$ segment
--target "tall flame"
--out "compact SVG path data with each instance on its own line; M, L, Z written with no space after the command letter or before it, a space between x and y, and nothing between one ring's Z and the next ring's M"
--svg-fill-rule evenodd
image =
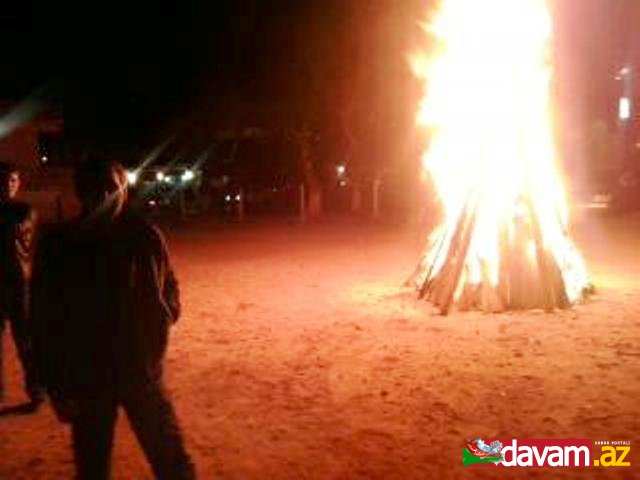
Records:
M461 274L455 288L455 298L459 298L465 287L486 283L496 288L503 279L507 250L521 249L531 266L542 262L541 249L553 259L561 274L567 299L572 303L580 298L589 282L583 260L567 234L568 210L556 161L550 109L550 53L551 23L546 0L443 0L433 21L424 28L436 42L435 53L429 58L419 55L412 58L413 71L424 80L426 93L418 114L418 123L430 131L430 145L423 158L423 166L432 177L444 211L444 220L431 236L419 280L421 284L438 276L451 254L450 247L463 216L473 216Z

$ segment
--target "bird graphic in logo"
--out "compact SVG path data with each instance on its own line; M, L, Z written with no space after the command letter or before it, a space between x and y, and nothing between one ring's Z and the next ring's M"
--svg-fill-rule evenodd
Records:
M476 464L481 464L492 463L496 465L504 459L501 453L503 445L502 443L496 440L487 445L482 439L478 438L473 440L468 440L463 448L463 465L466 466Z

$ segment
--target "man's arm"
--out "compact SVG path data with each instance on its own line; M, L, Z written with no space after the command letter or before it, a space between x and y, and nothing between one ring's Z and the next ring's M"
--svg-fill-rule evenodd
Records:
M167 271L163 295L168 307L172 314L173 323L177 322L181 313L181 308L179 286L178 281L171 266L167 254Z
M164 320L174 323L178 320L181 310L179 286L174 272L171 266L166 242L161 232L153 227L147 253L142 254L145 259L142 263L142 278L138 285L145 292L144 297L151 299L160 307Z
M161 232L157 231L159 240L159 256L163 265L163 266L160 270L164 277L161 283L163 284L162 293L165 302L171 313L173 323L177 322L181 313L181 309L179 285L177 278L171 264L167 244Z

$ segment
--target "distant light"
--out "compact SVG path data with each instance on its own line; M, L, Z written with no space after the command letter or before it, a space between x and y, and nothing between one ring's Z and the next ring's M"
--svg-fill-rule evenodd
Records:
M235 197L236 202L237 201L240 201L241 199L240 193L239 195L238 193Z
M631 100L627 97L621 97L619 101L619 120L626 120L630 119L631 115Z
M155 206L156 205L156 201L155 200L151 200L147 203L151 206Z
M342 187L346 186L347 182L343 180L342 180L339 182L339 186Z
M43 163L47 163L48 159L49 158L45 155L44 154L41 158L41 162Z
M338 176L342 176L345 174L346 170L346 166L344 165L338 165L336 168L337 174Z
M164 176L164 182L169 184L173 183L173 179L174 180L172 176Z
M161 181L163 181L165 177L164 172L160 171L159 170L156 174L156 180Z
M228 202L232 201L231 200L231 195L226 195L225 197L225 201Z
M126 175L128 184L133 186L134 185L136 184L138 179L138 175L137 172L133 171L127 171Z
M181 177L182 182L186 183L194 179L195 175L193 171L190 169L186 169L188 170L185 170Z
M621 76L622 75L626 75L630 73L631 72L631 68L628 66L624 66L626 67L622 67L619 72Z

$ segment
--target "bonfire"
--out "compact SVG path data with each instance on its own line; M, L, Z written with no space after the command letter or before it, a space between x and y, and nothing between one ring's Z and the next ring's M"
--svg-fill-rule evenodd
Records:
M424 82L425 95L419 111L418 124L429 132L429 146L423 157L424 170L432 177L442 209L442 221L429 237L428 246L412 279L421 296L431 301L446 315L454 303L463 309L477 308L486 311L525 308L565 308L579 301L591 288L583 259L568 233L568 208L554 146L550 85L551 77L551 22L546 0L443 0L435 16L424 28L435 44L432 54L411 56L413 69Z

